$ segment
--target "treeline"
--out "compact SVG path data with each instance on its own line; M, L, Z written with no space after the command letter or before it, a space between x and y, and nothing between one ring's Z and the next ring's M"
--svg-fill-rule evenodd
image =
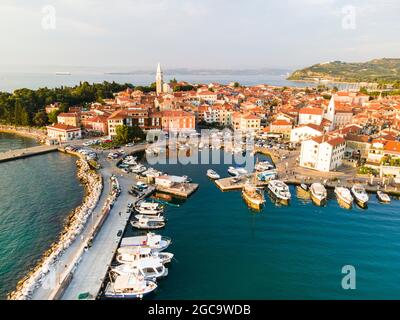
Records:
M50 89L46 87L37 90L23 89L15 90L12 94L7 92L0 92L0 123L6 124L28 126L42 126L54 121L55 114L47 115L44 110L45 106L56 102L60 103L60 107L61 111L67 111L69 107L78 105L83 106L89 103L96 102L102 102L103 99L112 98L114 93L129 88L141 90L147 92L152 90L152 86L146 87L145 86L135 87L130 84L120 84L113 82L105 82L101 83L90 84L87 82L82 82L78 85L73 87L62 86L62 87Z

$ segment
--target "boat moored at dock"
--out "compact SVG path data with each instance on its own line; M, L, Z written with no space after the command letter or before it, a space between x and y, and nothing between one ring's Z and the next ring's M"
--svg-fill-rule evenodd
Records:
M149 248L153 251L159 252L164 250L168 248L168 246L173 242L170 238L159 235L150 232L143 236L126 237L121 240L121 247L138 247Z
M126 263L131 263L138 260L149 257L153 256L161 259L161 262L164 264L170 263L175 254L167 252L154 252L150 248L134 247L122 247L117 250L116 261L121 264Z
M313 183L310 187L311 198L314 204L321 206L325 204L327 200L327 191L325 187L320 183Z
M382 191L378 190L377 193L377 197L380 202L386 203L390 203L391 201L391 200L390 196Z
M232 175L233 176L239 176L248 174L248 172L245 168L239 167L234 167L230 166L228 169L228 173Z
M248 181L249 182L246 182L242 190L242 196L245 201L249 207L256 210L260 210L263 205L265 202L264 194L262 189L255 186Z
M349 189L344 187L340 187L338 186L337 188L336 186L334 191L337 197L339 204L340 204L347 208L351 208L354 198L353 198Z
M361 207L364 208L368 205L369 197L363 185L359 184L354 184L351 189L351 191L354 197L355 202Z
M164 228L166 224L164 221L162 221L146 218L148 217L141 217L141 218L135 221L132 221L130 222L132 226L133 227L137 229L144 230L152 230Z
M122 264L111 268L111 271L117 273L118 275L131 274L136 274L140 276L144 277L145 280L153 280L159 278L168 276L168 269L165 267L160 258L154 256L150 256L145 258L139 259L131 263Z
M133 274L127 274L119 275L117 274L111 275L111 279L106 288L104 294L106 298L131 299L141 299L146 295L154 291L157 287L157 285L154 281L146 280L141 276L131 273Z
M270 180L268 184L268 189L277 201L287 204L290 200L291 198L291 194L289 190L289 188L283 181L277 180Z
M142 202L138 202L135 207L135 211L139 213L139 214L148 215L157 215L162 214L164 210L163 206L159 203L140 201Z

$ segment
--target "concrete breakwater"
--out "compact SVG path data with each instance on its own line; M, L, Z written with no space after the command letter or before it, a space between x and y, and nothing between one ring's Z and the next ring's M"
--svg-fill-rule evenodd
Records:
M46 275L50 272L54 265L60 258L65 250L69 247L82 231L91 213L96 206L101 194L103 186L102 177L95 171L91 169L87 161L81 159L77 160L78 171L77 175L85 187L86 194L82 204L71 212L66 221L65 226L60 235L59 240L55 243L45 252L40 260L34 268L21 280L18 283L15 290L8 295L8 299L13 300L23 300L30 299L35 290L41 286Z

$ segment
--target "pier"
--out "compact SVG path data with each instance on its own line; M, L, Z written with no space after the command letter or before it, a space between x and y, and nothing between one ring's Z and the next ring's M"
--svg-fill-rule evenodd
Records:
M244 189L243 188L245 184L248 180L253 181L255 180L255 175L258 173L252 173L254 174L250 174L242 176L240 181L236 182L232 181L236 178L235 177L231 177L219 179L214 181L217 186L222 192L238 190ZM268 181L260 181L256 179L257 183L257 187L264 187L268 185Z
M199 185L195 183L181 183L175 185L171 187L166 187L158 185L156 185L156 191L157 191L173 195L182 198L187 198L191 195L198 189Z
M13 150L8 151L6 152L0 153L0 162L12 161L13 160L25 158L33 156L47 153L57 151L59 147L58 145L50 145L52 146L44 145L39 145L41 146L36 146L28 148Z

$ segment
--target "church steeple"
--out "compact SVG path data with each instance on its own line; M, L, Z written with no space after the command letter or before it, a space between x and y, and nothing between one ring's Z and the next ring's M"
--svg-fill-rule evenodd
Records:
M156 77L156 90L157 94L159 94L163 92L163 74L160 63L158 63Z

